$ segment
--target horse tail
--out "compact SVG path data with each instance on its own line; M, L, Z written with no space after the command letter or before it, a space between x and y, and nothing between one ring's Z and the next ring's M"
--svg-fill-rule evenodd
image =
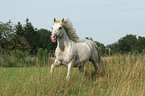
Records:
M98 63L101 64L103 63L101 59L100 52L99 53L99 48L94 41L93 43L97 51L98 55Z

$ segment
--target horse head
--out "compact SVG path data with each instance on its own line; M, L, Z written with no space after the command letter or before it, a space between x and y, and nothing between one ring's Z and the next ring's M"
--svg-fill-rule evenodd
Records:
M51 37L52 42L56 42L56 39L59 38L63 37L65 30L63 26L62 25L63 21L64 23L64 17L62 20L58 20L58 22L54 17L54 24L52 28L53 28L52 34Z

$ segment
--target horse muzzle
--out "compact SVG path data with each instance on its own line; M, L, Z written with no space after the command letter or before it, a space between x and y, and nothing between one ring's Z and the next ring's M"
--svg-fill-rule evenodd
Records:
M51 38L52 42L56 42L56 38L58 38L53 34L52 33Z

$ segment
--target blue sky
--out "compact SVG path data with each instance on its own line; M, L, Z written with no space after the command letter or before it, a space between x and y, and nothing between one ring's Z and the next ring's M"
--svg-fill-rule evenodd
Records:
M139 36L144 36L145 38L145 0L0 0L0 10L1 8L0 17L0 21L5 22L6 22L11 19L14 24L17 24L17 22L21 22L23 25L25 22L26 18L29 18L33 25L38 28L38 29L43 28L50 30L53 24L53 18L55 17L56 19L69 18L72 22L75 29L80 38L83 39L86 37L92 37L94 41L98 41L106 45L109 44L116 42L119 39L127 34L133 34Z

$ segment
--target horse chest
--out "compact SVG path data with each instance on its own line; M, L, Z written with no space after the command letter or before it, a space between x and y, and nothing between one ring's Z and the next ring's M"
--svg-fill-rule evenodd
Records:
M66 51L57 50L56 53L56 58L60 61L67 63L70 62L71 58L72 60L73 55L71 54L69 54L71 53L66 50Z

